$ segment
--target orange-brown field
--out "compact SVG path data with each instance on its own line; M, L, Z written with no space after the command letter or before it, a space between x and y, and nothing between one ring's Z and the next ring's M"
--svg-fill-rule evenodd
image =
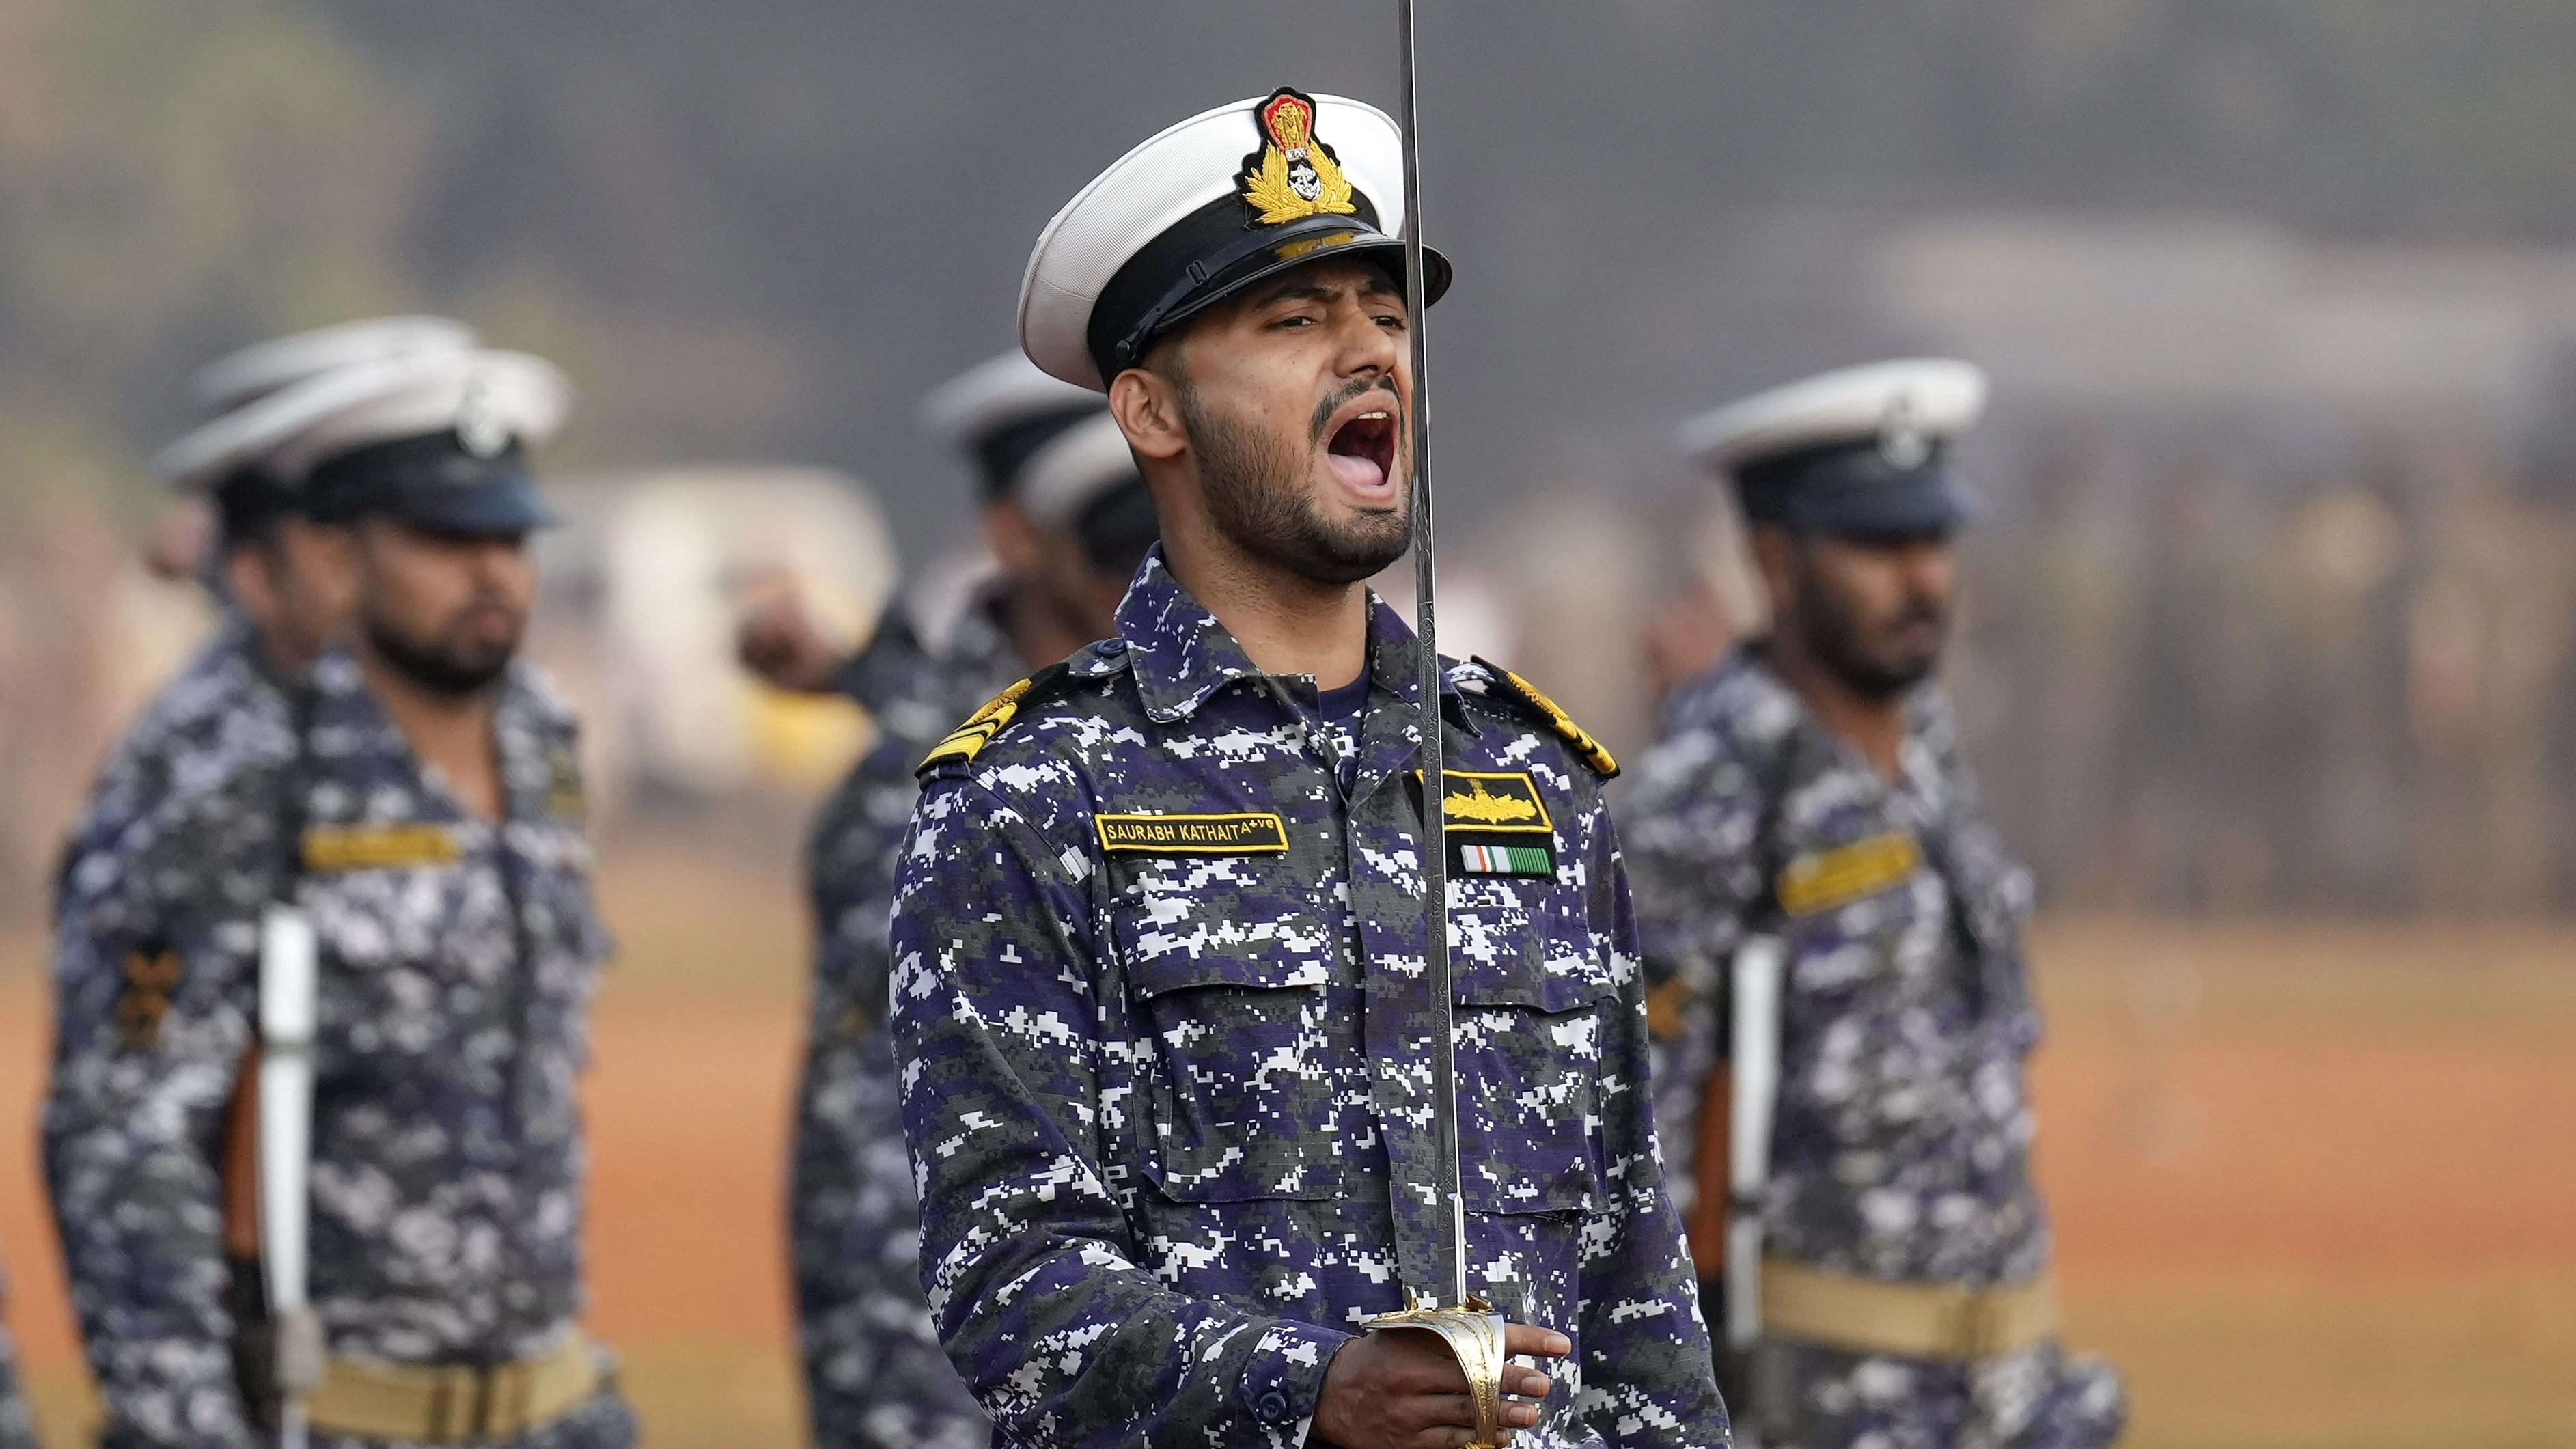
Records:
M2054 1034L2038 1065L2045 1172L2054 1195L2074 1341L2118 1358L2136 1390L2136 1445L2426 1449L2576 1446L2576 929L2331 925L2178 925L2052 921L2036 943ZM592 1118L596 1150L596 1328L626 1350L629 1382L662 1449L794 1443L779 1187L803 932L783 850L761 846L720 862L637 848L612 858L605 891L627 951L599 1007ZM29 1146L45 1028L34 940L0 940L0 1132L23 1145L0 1156L0 1240L17 1285L10 1309L54 1444L84 1443L89 1409Z

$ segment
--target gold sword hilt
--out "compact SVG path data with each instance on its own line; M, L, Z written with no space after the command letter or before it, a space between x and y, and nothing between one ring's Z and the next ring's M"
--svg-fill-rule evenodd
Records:
M1461 1308L1447 1309L1423 1306L1419 1298L1408 1290L1406 1309L1369 1318L1362 1326L1367 1333L1414 1331L1435 1334L1449 1349L1467 1380L1477 1419L1476 1446L1501 1446L1503 1399L1500 1376L1507 1362L1505 1317L1482 1299L1469 1294Z

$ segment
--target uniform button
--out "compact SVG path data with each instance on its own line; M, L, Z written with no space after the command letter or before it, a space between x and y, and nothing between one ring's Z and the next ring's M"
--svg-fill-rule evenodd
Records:
M1276 1424L1287 1419L1289 1406L1285 1395L1274 1389L1265 1393L1258 1404L1259 1415L1266 1422Z

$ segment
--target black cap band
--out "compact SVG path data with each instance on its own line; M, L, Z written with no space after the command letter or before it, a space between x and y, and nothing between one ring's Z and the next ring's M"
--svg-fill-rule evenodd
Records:
M1008 494L1022 467L1038 451L1071 426L1101 411L1099 402L1092 399L1078 399L1063 406L1031 415L1016 417L1004 425L976 435L969 443L988 502Z
M1912 467L1898 467L1875 437L1825 444L1739 466L1735 471L1739 494L1747 521L1855 535L1914 535L1950 532L1968 520L1971 510L1946 472L1947 445L1935 441Z
M244 467L226 476L211 489L221 531L221 546L228 549L265 538L279 520L300 511L301 499L297 493L258 467Z
M1172 328L1264 277L1338 253L1401 253L1402 242L1378 230L1375 208L1364 193L1352 194L1357 213L1308 217L1279 226L1247 225L1242 198L1231 193L1212 200L1161 233L1118 269L1093 305L1085 342L1104 382L1134 365ZM1426 306L1446 292L1452 273L1445 256L1426 248ZM1404 278L1400 259L1387 267L1400 290Z
M370 516L385 516L431 531L477 535L522 534L554 521L533 488L525 448L515 439L486 456L467 449L453 430L365 446L330 458L312 470L305 483L308 513L319 522L343 523Z

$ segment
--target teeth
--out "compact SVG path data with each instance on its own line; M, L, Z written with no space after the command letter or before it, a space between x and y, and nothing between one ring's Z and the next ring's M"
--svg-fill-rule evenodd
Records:
M1374 420L1383 421L1388 419L1390 415L1384 411L1373 411L1360 415L1360 420Z

